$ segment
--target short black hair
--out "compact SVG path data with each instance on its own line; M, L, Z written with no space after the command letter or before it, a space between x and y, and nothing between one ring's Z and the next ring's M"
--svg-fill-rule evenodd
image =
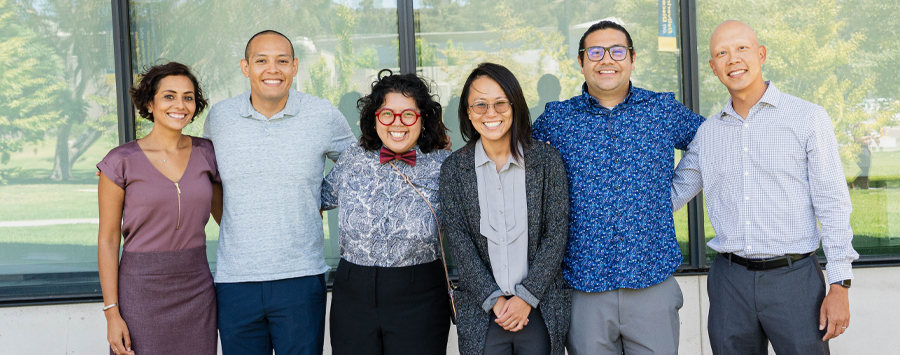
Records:
M288 37L281 33L277 31L273 30L265 30L257 33L250 38L247 43L245 49L245 60L249 61L250 52L249 51L250 45L254 39L258 37L258 36L270 34L277 35L282 37L288 41L291 49L291 57L294 58L295 56L293 45L291 41Z
M152 66L143 73L140 82L130 90L132 101L140 116L152 122L154 121L153 115L148 109L159 89L159 84L162 79L169 76L183 76L188 78L192 82L194 89L194 101L196 106L194 114L191 118L191 122L204 111L208 104L197 79L186 65L176 62L168 62L170 63Z
M579 51L578 56L582 63L585 59L584 54L585 45L586 37L592 33L601 30L610 29L617 30L625 34L627 42L627 46L631 47L630 51L633 62L635 52L632 39L628 31L621 25L615 22L608 20L604 20L592 25L582 36L579 43Z
M382 69L373 83L371 89L371 93L357 100L357 106L360 112L360 146L366 150L373 151L380 149L384 144L378 135L375 127L376 113L384 104L386 95L390 93L398 93L415 100L416 105L420 112L423 125L423 131L419 137L417 143L421 151L427 154L433 150L444 147L449 140L447 130L442 121L442 108L435 96L431 94L429 85L421 78L413 74L395 74L389 69Z
M495 81L501 88L506 96L510 101L513 120L510 130L510 147L513 158L521 162L522 157L518 149L520 143L523 150L527 150L532 142L531 136L532 132L530 114L524 94L518 81L512 72L504 66L493 63L485 62L480 64L472 71L464 84L458 111L461 135L468 145L474 144L480 138L480 134L475 129L468 115L469 101L469 96L473 82L480 77L487 77Z

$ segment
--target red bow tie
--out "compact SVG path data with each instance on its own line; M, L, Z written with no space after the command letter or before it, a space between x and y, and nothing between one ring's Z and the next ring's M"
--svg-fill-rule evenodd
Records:
M379 153L380 159L380 163L384 164L393 160L399 160L405 162L411 166L414 166L416 161L416 151L412 150L404 153L396 153L384 147L382 147Z

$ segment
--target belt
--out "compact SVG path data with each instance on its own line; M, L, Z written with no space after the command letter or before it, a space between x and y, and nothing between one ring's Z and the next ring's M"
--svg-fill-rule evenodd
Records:
M744 266L749 270L757 271L762 270L766 270L779 268L790 265L794 262L796 262L806 258L814 254L816 252L809 252L811 253L799 254L789 254L777 257L764 259L750 259L744 258L732 253L719 253L724 257L733 263Z

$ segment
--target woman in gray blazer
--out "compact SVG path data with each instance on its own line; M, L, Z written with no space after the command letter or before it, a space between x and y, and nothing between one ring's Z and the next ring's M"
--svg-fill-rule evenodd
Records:
M443 212L442 228L448 239L460 276L458 288L454 292L457 307L459 347L461 354L545 354L562 355L569 325L571 289L562 277L561 266L566 244L568 224L568 183L563 162L558 151L549 145L532 140L529 112L520 84L509 70L497 64L481 63L470 75L463 88L459 110L461 132L467 144L447 158L441 168L440 193Z

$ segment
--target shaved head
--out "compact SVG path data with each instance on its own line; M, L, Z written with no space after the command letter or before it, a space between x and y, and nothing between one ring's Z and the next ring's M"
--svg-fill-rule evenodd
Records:
M761 45L754 30L746 24L735 20L729 20L720 24L713 33L710 39L710 68L728 90L733 100L733 107L742 117L746 117L746 111L760 99L767 89L767 85L763 79L761 67L767 58L767 49Z
M714 31L710 40L710 56L713 57L714 50L721 41L728 39L741 38L746 40L756 47L760 46L758 38L754 30L749 25L737 20L726 20L719 25Z

